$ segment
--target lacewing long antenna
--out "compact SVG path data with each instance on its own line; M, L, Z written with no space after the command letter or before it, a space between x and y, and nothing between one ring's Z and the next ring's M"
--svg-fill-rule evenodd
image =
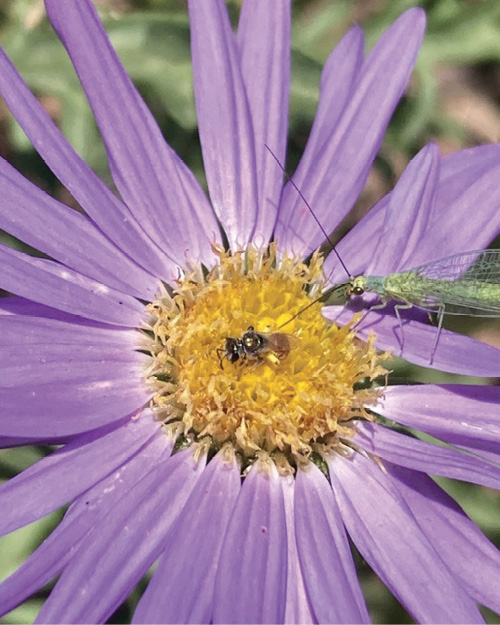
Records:
M322 295L315 299L310 303L299 311L284 323L279 326L278 329L279 330L288 324L304 312L315 304L324 299L329 297L331 293L346 287L346 283L342 283L329 288Z
M308 209L321 231L332 248L340 263L349 278L353 277L338 253L331 239L316 216L312 208L299 188L287 172L276 156L267 144L264 145L279 166L286 178L291 184Z

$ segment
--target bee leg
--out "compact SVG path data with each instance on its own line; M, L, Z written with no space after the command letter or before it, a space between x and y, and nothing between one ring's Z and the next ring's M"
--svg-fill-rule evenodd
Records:
M280 357L278 353L277 353L272 352L267 355L266 359L270 362L275 365L278 365L280 361Z
M255 357L255 361L250 368L250 371L253 371L261 366L265 363L265 359L259 355Z
M220 366L223 371L223 362L225 355L225 350L221 348L217 348L216 350L220 365ZM221 356L220 354L222 353L223 355Z

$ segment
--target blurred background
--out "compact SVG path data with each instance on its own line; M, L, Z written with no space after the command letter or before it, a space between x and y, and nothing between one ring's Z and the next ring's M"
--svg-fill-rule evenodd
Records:
M394 115L381 150L360 199L334 236L341 237L379 198L391 189L409 160L430 140L438 143L443 155L468 147L500 141L500 2L496 0L431 0L416 2L405 0L293 0L292 75L287 169L292 172L301 157L315 113L321 69L332 48L355 22L362 24L369 50L380 34L407 8L420 5L427 11L428 29L409 88ZM204 175L197 131L189 47L189 27L184 0L95 0L115 49L156 118L168 141L204 184ZM112 187L104 148L83 92L63 48L47 22L42 0L0 0L0 41L32 90L81 156ZM0 153L28 178L61 201L79 209L69 192L61 186L39 157L0 99ZM500 543L500 496L484 488L439 479L494 542ZM61 511L0 540L0 580L13 571L50 532L62 515ZM360 573L374 622L413 622L363 562L359 563ZM0 476L6 480L47 453L48 449L39 447L0 451ZM460 382L498 384L498 380L482 380L442 374L395 360L393 368L398 376L420 382ZM500 347L500 325L497 321L455 318L447 326ZM45 589L0 622L5 623L32 623L49 589ZM129 622L140 589L117 612L109 622ZM6 234L0 233L0 241L24 250L36 253ZM235 25L241 2L228 2ZM488 622L499 623L500 618L484 610ZM500 247L499 239L492 246Z

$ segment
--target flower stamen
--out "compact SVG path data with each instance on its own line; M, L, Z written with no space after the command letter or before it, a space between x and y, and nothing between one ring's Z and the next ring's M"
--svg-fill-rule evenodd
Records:
M307 458L318 445L330 445L341 436L353 435L353 418L370 418L364 406L373 402L378 392L371 387L355 391L356 384L373 380L385 372L375 351L372 337L365 343L356 338L351 324L342 327L326 322L321 313L321 303L310 307L311 300L324 286L321 253L313 254L308 264L288 255L278 256L275 245L265 251L253 248L233 254L217 249L219 264L204 277L193 273L180 279L173 295L163 294L149 307L152 338L149 349L154 360L146 375L155 392L152 407L158 418L167 422L180 421L185 433L193 433L198 437L209 436L217 447L229 442L247 462L261 452L284 454L294 464L297 458ZM224 353L227 338L240 342L241 354L231 362ZM276 334L285 323L289 338L281 352L277 347Z

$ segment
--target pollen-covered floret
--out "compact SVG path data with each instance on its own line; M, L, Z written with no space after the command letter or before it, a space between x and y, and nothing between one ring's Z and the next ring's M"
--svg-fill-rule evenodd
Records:
M199 270L179 280L175 292L160 297L149 307L152 338L149 348L154 360L146 373L155 393L151 404L160 420L181 422L183 433L199 437L209 436L217 447L229 441L246 460L260 451L283 452L290 458L308 456L316 445L327 444L354 431L351 420L356 417L368 417L363 405L373 402L376 391L371 389L359 390L360 382L370 381L384 373L371 341L366 343L356 339L351 326L339 327L324 320L319 302L309 306L323 287L322 256L316 252L308 264L286 255L279 256L272 245L267 252L253 248L234 254L218 250L219 264L205 276ZM243 342L241 358L225 358L224 351L228 337L240 340L250 328L263 337L264 348L255 349L255 357L245 351ZM290 338L282 337L285 349L280 352L273 337L275 332L284 333Z

